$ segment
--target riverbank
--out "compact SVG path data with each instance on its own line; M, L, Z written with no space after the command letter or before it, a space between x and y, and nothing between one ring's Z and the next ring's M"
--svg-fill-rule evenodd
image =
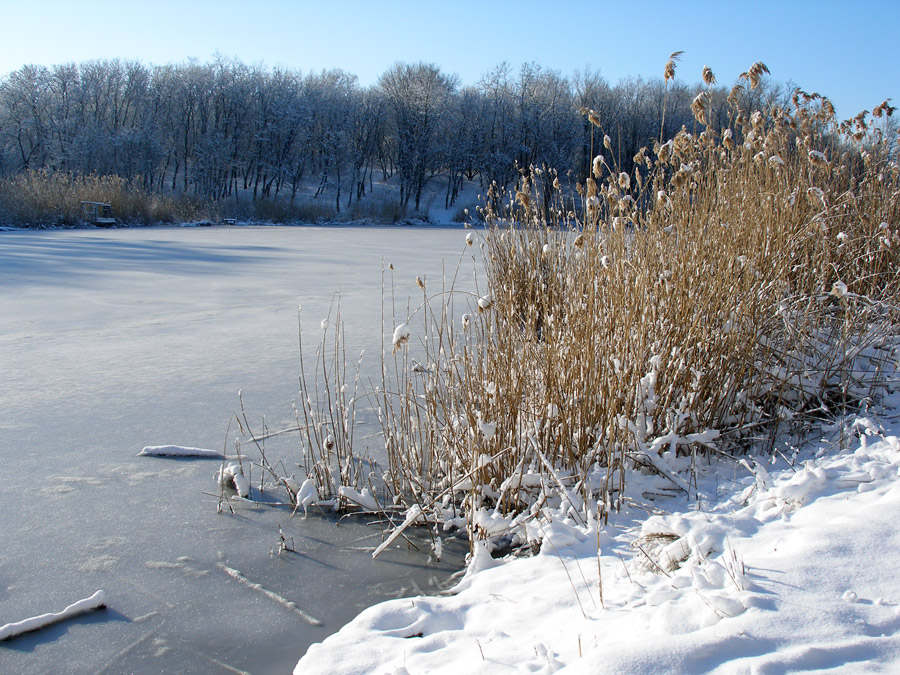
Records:
M629 506L611 517L609 526L582 526L566 518L535 524L545 538L539 553L532 558L492 560L485 552L477 555L465 579L447 596L398 599L369 608L336 634L311 647L295 668L294 675L380 673L683 673L896 672L900 669L900 577L895 561L900 541L895 525L900 515L900 398L895 393L880 415L860 415L815 431L821 437L794 449L787 438L771 461L715 459L700 470L696 493L663 499L670 486L661 478L636 473L629 478Z

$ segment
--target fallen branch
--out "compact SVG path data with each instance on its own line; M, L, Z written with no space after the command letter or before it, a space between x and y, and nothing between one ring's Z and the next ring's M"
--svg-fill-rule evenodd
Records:
M4 641L25 633L35 631L81 614L106 607L104 591L100 590L88 598L75 602L58 613L47 613L14 623L10 623L0 626L0 641Z

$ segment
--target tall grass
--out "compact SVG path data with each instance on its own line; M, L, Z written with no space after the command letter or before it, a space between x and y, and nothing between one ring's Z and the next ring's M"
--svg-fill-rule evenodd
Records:
M25 226L76 225L82 223L81 201L110 203L112 216L125 223L149 224L163 222L180 222L198 219L205 216L205 203L195 198L168 196L147 192L140 180L129 181L117 176L81 176L43 171L30 171L0 180L0 222Z
M395 199L384 197L355 203L348 212L338 213L331 202L313 199L263 198L253 199L246 195L226 200L214 201L183 194L161 194L147 190L140 179L127 180L118 176L78 175L45 171L29 171L0 180L0 223L21 226L74 226L83 224L82 201L91 201L111 204L111 216L125 224L180 223L198 221L222 222L226 217L255 222L280 223L356 222L395 223L407 217L406 209Z
M381 503L410 509L402 527L422 519L466 528L471 540L523 535L524 524L549 506L579 522L600 519L630 498L627 476L635 469L664 475L678 491L692 492L692 466L706 453L770 452L784 434L801 434L814 420L835 419L876 401L896 363L896 332L900 286L900 175L883 122L894 110L887 104L840 125L827 98L797 90L790 105L751 112L741 108L740 88L732 92L727 127L708 126L704 94L694 100L695 127L637 153L634 172L628 175L600 151L574 195L566 194L554 172L525 167L514 195L490 194L483 212L486 229L467 234L462 256L479 249L483 270L461 291L462 264L436 288L419 281L418 300L405 315L386 315L388 341L382 355L382 382L375 392L387 460ZM341 468L355 450L347 443L333 456L320 455L313 463ZM597 149L611 147L598 114L584 110L596 130ZM741 85L755 89L766 66L755 63ZM318 484L320 493L335 493L334 470ZM326 401L346 389L335 378L323 391ZM323 448L321 440L309 438L310 447ZM316 424L329 417L326 403Z
M516 192L501 209L487 208L488 229L482 241L485 289L461 321L445 289L423 297L418 330L394 357L397 386L384 385L383 420L393 488L402 500L445 522L465 523L474 537L492 536L533 515L535 508L552 503L579 521L599 517L627 499L626 470L639 466L667 476L675 488L690 492L691 474L677 471L706 453L770 452L779 436L874 402L894 362L900 267L900 172L880 123L894 111L887 104L840 126L827 99L797 91L792 105L753 112L742 110L735 90L727 128L708 127L702 95L695 102L696 127L639 152L629 176L599 153L576 199L566 197L553 173L526 169ZM755 87L764 66L757 63L745 76L746 86ZM584 111L600 133L603 122L591 111ZM409 375L413 357L424 366Z

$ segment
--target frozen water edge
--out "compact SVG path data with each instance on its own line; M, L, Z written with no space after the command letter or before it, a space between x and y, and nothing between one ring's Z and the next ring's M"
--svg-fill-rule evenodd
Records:
M216 672L212 660L256 673L289 671L308 645L327 636L365 607L381 599L439 589L456 564L427 565L425 554L394 547L374 563L370 553L380 541L380 528L316 517L290 519L282 511L241 507L235 516L217 515L212 463L136 456L142 447L161 438L188 447L222 449L241 388L253 422L265 416L274 428L293 417L289 406L297 391L297 306L302 303L308 326L318 327L340 290L350 353L379 354L381 261L393 262L399 287L421 275L438 279L444 259L452 266L465 246L463 230L434 228L149 228L1 233L0 352L4 353L0 455L14 480L0 495L0 615L10 620L39 614L102 587L107 592L108 611L72 620L0 645L0 661L12 672L49 672L65 664L71 672L154 670ZM300 607L325 625L313 628L262 595L247 590L221 570L220 562ZM294 539L296 553L268 554L278 542L278 524Z

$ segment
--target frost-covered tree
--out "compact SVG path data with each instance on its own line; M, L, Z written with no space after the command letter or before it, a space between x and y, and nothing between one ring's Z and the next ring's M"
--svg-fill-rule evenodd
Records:
M440 157L435 140L444 129L449 115L449 106L457 85L456 78L444 75L436 65L423 63L413 64L397 63L380 77L379 86L385 97L390 114L391 128L396 140L396 162L400 178L401 200L405 206L413 197L415 210L419 211L423 187L438 170Z

